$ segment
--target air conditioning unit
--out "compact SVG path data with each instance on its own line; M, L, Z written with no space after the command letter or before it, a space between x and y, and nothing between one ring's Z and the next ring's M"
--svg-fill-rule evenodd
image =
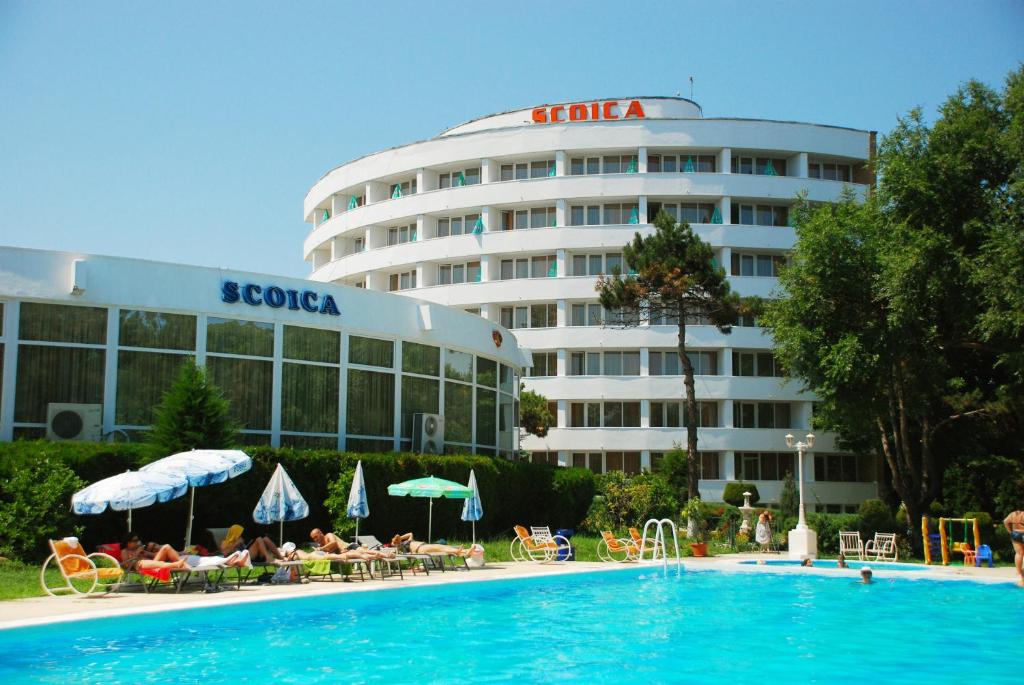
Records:
M47 420L46 435L47 439L55 441L75 440L82 441L100 441L102 434L102 404L50 403L47 410Z
M444 454L444 417L436 414L427 414L415 413L413 417L412 449L414 453Z

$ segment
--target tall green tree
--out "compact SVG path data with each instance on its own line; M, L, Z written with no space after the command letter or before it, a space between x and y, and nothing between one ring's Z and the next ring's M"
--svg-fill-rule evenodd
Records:
M155 420L148 437L149 441L160 446L167 454L201 448L214 449L231 447L236 437L236 427L229 415L229 403L223 396L219 388L208 379L205 370L190 359L183 364L178 376L155 410Z
M945 467L961 453L988 449L986 442L1000 442L1004 449L1020 451L1021 344L1020 280L1006 295L1007 280L992 273L1004 269L1020 275L1020 263L1010 264L1021 249L1020 197L1012 194L1020 179L1022 156L1013 157L1012 132L1019 127L1019 115L1006 106L1010 90L1003 97L972 81L946 101L935 124L929 127L917 109L901 120L880 146L877 162L880 185L863 203L849 191L835 204L816 208L800 201L794 212L797 241L790 266L779 277L785 297L770 305L763 321L775 338L777 353L791 375L800 378L821 398L814 418L821 427L838 432L847 447L881 453L891 476L892 487L905 504L911 526L942 491ZM1011 77L1012 88L1019 88L1020 72Z
M624 261L628 268L628 274L614 273L600 278L596 286L601 303L606 310L617 312L617 325L634 326L643 321L667 321L677 325L677 351L684 371L683 382L686 401L686 417L688 468L688 497L699 497L699 458L697 452L697 407L694 386L694 371L692 363L686 353L686 326L691 323L710 323L724 333L729 333L742 307L739 297L731 291L724 270L716 264L711 246L696 235L686 221L677 223L672 216L662 211L655 217L653 234L645 237L636 232L632 242L623 247Z
M542 395L533 391L525 390L521 384L520 401L520 426L527 433L543 438L547 435L549 427L555 423L555 419L548 407L548 400Z

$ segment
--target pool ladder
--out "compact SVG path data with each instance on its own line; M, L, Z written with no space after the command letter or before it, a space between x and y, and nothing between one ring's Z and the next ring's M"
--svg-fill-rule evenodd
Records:
M664 572L668 572L668 552L665 533L666 526L671 530L675 556L677 575L681 573L683 568L679 549L678 532L676 525L671 519L665 518L660 520L656 519L649 519L644 526L639 556L639 561L644 562L644 554L648 548L648 531L653 528L654 532L653 543L651 547L651 562L656 562L661 559Z

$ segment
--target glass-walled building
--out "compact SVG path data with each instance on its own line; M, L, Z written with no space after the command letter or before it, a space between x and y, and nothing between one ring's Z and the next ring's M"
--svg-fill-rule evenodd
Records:
M683 392L674 320L627 321L619 312L603 312L594 289L598 277L624 267L622 248L636 233L649 234L658 211L688 222L711 247L737 293L771 298L795 240L789 209L799 193L814 203L834 202L846 188L863 197L873 180L869 164L876 139L871 131L797 122L704 117L698 104L684 98L642 97L553 104L490 115L454 127L433 138L376 152L333 168L314 184L305 198L304 217L310 228L302 247L314 281L390 292L460 308L512 332L533 355L525 386L547 397L557 421L545 438L525 436L523 446L535 461L603 471L652 469L674 444L686 444ZM809 430L814 398L786 376L774 359L771 340L752 317L744 317L727 336L701 320L688 321L686 340L696 372L702 496L719 501L726 483L733 480L755 481L764 502L777 502L782 478L795 467L783 436ZM826 511L855 509L861 500L877 495L875 458L844 453L831 434L821 434L804 467L814 505Z
M477 316L443 306L355 288L224 270L95 256L0 247L0 439L41 438L53 432L55 409L74 409L73 416L96 416L98 428L92 439L137 439L153 422L153 410L187 359L195 359L225 393L245 443L374 451L410 450L415 413L445 415L445 451L510 456L518 450L518 378L529 361L508 331Z

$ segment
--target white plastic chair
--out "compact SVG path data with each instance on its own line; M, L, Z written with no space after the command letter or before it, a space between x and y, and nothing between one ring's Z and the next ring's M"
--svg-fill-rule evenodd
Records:
M896 545L896 533L876 533L873 540L869 540L864 546L864 556L868 558L874 557L874 561L883 561L894 562L898 560L898 551Z
M855 555L858 560L864 560L865 548L858 531L840 531L840 553L846 558L853 558Z

